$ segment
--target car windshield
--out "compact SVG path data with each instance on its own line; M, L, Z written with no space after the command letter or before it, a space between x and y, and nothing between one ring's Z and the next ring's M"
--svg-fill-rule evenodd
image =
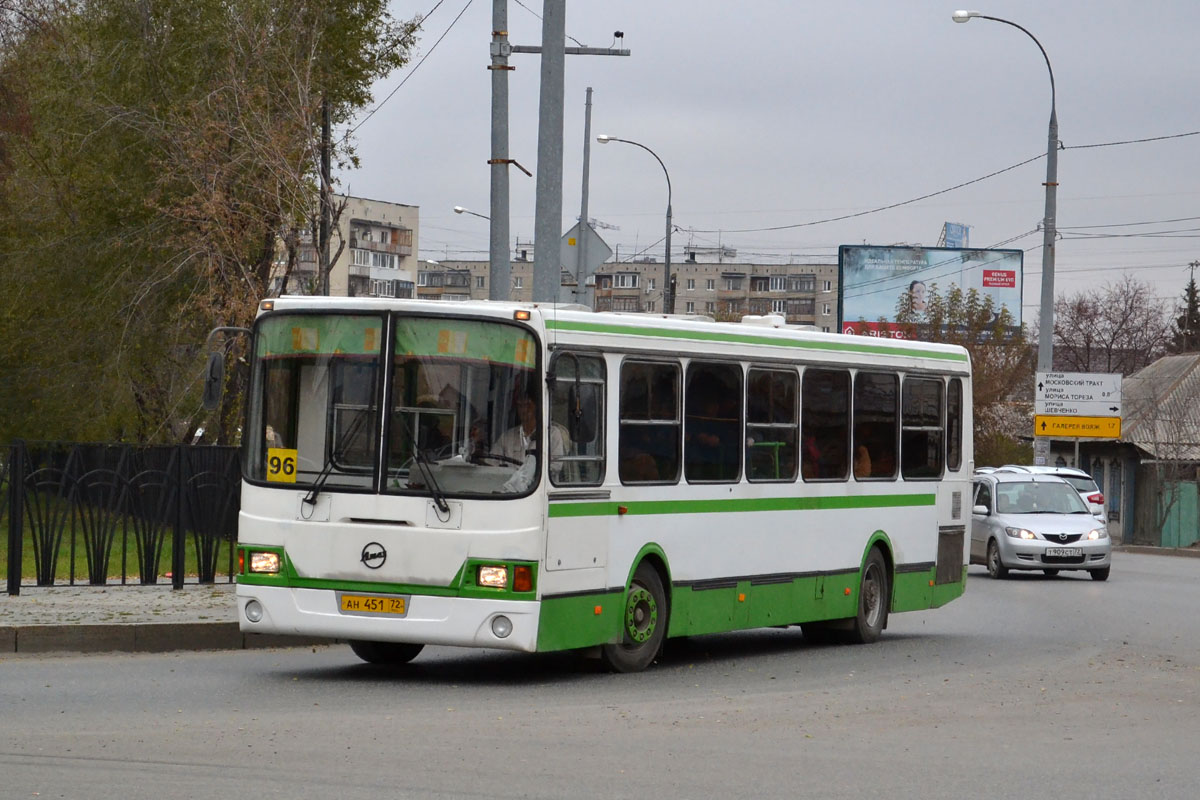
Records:
M996 487L996 512L1003 514L1065 514L1088 513L1088 510L1073 487L1061 481L1020 481L999 483Z
M383 339L389 321L385 315L281 314L263 317L257 326L246 457L247 477L253 480L320 491L336 489L441 495L515 496L526 493L538 480L541 418L536 340L527 329L507 322L429 317L395 317L391 364L385 368ZM379 412L386 396L387 414Z

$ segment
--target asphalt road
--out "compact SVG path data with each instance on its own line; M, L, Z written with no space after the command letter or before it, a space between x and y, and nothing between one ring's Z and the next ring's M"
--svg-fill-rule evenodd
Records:
M530 656L431 647L406 669L386 670L360 664L345 646L280 650L131 655L15 656L0 660L0 798L477 798L919 797L924 798L1196 798L1200 785L1200 559L1121 554L1107 584L1066 573L1055 579L1033 574L995 582L973 567L966 595L942 610L896 615L882 641L870 646L811 646L796 629L759 631L674 642L664 661L641 675L612 675L573 655Z

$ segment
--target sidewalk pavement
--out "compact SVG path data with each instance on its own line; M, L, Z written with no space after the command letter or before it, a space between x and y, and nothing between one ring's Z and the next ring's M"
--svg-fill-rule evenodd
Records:
M193 583L174 591L169 584L120 586L22 586L18 597L0 593L0 657L7 653L87 652L160 652L176 650L237 649L327 644L334 640L305 637L247 634L239 632L234 584L224 583L202 585ZM1119 552L1200 557L1200 547L1175 548L1117 545L1114 549Z
M0 657L9 653L95 652L161 652L177 650L235 649L326 644L331 640L271 635L243 634L238 626L234 584L188 584L176 591L167 583L155 585L62 586L42 587L23 585L18 597L0 593Z

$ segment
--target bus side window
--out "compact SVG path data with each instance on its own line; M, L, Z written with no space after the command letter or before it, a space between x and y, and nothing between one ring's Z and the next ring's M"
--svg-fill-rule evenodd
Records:
M676 363L626 361L621 368L619 431L619 476L622 483L674 483L678 481L680 464L680 369Z
M802 381L801 465L803 477L807 480L846 480L850 471L850 375L847 370L805 369Z
M854 386L854 426L855 466L854 473L856 479L894 479L896 475L899 423L898 403L899 399L899 378L897 374L859 371L855 377Z
M684 467L686 479L690 482L736 482L740 476L742 449L740 445L742 421L742 370L739 364L724 364L693 361L688 365L685 395L685 418L684 427L685 449Z
M949 382L947 400L947 468L951 471L958 471L962 465L963 403L963 396L962 379L953 377Z
M944 433L942 413L943 397L943 382L939 379L905 377L902 390L901 471L904 479L935 479L941 477L945 453Z
M746 473L749 481L795 481L798 467L798 376L792 371L751 368L748 376L746 398Z
M550 423L552 431L557 430L567 444L566 453L561 455L551 454L550 469L551 481L556 485L598 485L603 481L605 470L605 405L605 365L600 357L568 353L556 354L551 368L555 376L550 399Z

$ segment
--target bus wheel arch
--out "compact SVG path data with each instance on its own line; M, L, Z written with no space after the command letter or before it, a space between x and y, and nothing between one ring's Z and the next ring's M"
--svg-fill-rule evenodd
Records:
M658 657L668 628L670 612L669 580L665 563L660 553L642 553L627 585L620 614L621 624L618 641L601 646L601 658L608 668L617 672L635 672L643 670Z

